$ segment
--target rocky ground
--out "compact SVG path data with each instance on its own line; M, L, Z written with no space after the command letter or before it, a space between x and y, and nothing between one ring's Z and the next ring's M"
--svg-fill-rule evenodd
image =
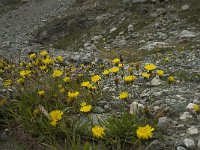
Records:
M138 85L134 85L133 90L138 92L131 98L135 101L151 108L156 114L163 112L158 116L159 120L157 126L163 134L164 142L153 141L148 149L157 150L170 149L185 150L189 149L194 150L200 149L200 116L193 112L193 104L200 104L200 22L198 0L179 0L175 1L165 0L161 1L157 0L126 0L120 1L116 0L112 0L112 2L91 0L84 1L78 0L74 4L73 1L65 0L29 0L13 9L0 13L0 55L7 58L15 58L23 57L26 52L33 51L37 51L47 47L53 54L64 56L66 62L86 63L97 57L104 60L118 57L121 53L127 62L154 63L162 69L168 70L168 74L176 76L177 83L169 87L158 79L151 80L153 87L142 88ZM103 106L96 112L102 115L110 108L115 107L105 99ZM107 86L112 89L113 85L108 82ZM67 7L72 3L73 6Z

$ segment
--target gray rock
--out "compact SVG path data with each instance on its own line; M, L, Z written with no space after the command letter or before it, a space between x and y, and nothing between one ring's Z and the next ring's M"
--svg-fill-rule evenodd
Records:
M187 133L191 135L194 135L199 133L197 128L193 126L187 129Z
M197 145L200 150L200 141L199 139Z
M185 107L189 110L194 110L194 103L190 103Z
M118 29L115 27L113 27L110 31L110 33L112 33Z
M186 150L184 147L180 146L179 147L178 145L177 150Z
M196 33L194 32L189 31L187 30L183 30L180 34L179 36L182 38L192 38L196 37Z
M195 144L194 140L187 138L185 138L183 142L186 147L189 148L195 148Z
M105 110L103 108L99 107L95 107L93 110L94 113L96 113L100 114L105 112Z
M157 86L161 85L161 80L159 78L155 77L151 80L151 86Z
M6 129L0 134L0 140L5 141L7 141L9 137L8 132L10 130Z
M159 129L163 131L170 127L171 125L171 121L166 117L161 117L160 119L159 117L158 124L157 125Z
M184 5L180 8L183 10L188 10L189 9L189 5Z
M180 117L181 120L183 121L187 121L191 119L192 118L193 118L191 114L188 112L184 112Z

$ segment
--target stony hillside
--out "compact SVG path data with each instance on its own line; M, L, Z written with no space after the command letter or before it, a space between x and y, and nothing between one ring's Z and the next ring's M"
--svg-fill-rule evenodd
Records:
M124 68L126 70L130 67L139 65L144 68L145 64L153 63L160 69L165 71L164 79L156 76L149 78L148 83L144 83L142 75L142 69L134 74L137 78L136 83L132 85L127 89L131 96L126 104L128 110L131 103L136 101L138 110L144 107L148 108L151 119L155 119L157 129L161 137L153 139L148 143L144 143L136 149L147 150L196 150L200 149L200 116L199 111L195 110L194 106L200 106L200 6L198 0L91 0L31 0L19 1L15 0L11 1L0 0L0 58L13 63L27 59L27 54L38 53L42 50L46 49L54 56L63 56L64 65L69 66L73 63L76 66L91 64L95 66L92 71L96 73L103 71L101 67L102 63L107 67L111 67L110 60L116 58L120 58L126 64ZM100 101L95 107L92 113L100 118L104 118L110 115L119 113L118 106L123 104L113 101L109 99L117 99L115 95L123 86L116 87L116 78L112 78L104 81L103 91L112 93L106 97L102 97ZM12 100L5 92L3 85L5 74L0 80L1 96ZM167 84L167 76L174 76L175 84ZM2 149L6 149L9 145L3 144ZM5 130L0 124L0 129Z

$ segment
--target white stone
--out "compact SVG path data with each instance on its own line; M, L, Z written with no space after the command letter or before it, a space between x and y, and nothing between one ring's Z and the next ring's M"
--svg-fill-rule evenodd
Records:
M194 135L199 133L197 128L193 126L187 129L187 133L191 135Z
M185 138L183 142L184 142L184 145L188 148L194 148L195 147L195 143L194 140L187 138Z
M189 110L194 110L194 103L189 103L186 108Z
M182 8L182 10L188 10L189 9L189 5L183 5Z
M186 121L192 118L193 118L191 114L189 112L185 112L181 115L180 119L183 121Z
M197 145L200 150L200 140L199 140Z
M161 84L161 80L157 77L154 77L151 81L151 85L154 86L159 86Z
M183 30L180 34L180 37L183 38L192 38L196 37L196 34L193 32L187 30Z
M178 145L177 150L186 150L184 147L179 146Z
M130 114L137 114L138 110L138 102L132 102L130 106Z
M118 29L115 27L113 27L110 31L110 33L112 33Z
M156 113L158 110L160 110L160 107L158 106L154 106L153 109Z

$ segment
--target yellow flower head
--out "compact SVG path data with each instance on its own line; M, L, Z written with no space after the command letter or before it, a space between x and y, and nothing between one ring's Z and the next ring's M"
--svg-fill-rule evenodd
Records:
M64 82L69 83L70 81L70 77L65 77L63 80Z
M68 98L70 99L74 99L78 97L79 96L79 92L77 91L75 92L68 92Z
M33 53L28 56L32 59L36 58L36 54L34 53Z
M149 78L150 76L150 74L146 72L143 72L142 75L143 78Z
M96 126L92 128L92 132L94 137L99 138L103 138L103 137L105 134L105 128L104 128L100 126Z
M175 82L175 80L174 76L169 76L168 78L168 82L171 83Z
M61 56L57 56L57 58L58 62L62 63L63 61L63 57Z
M105 75L107 75L111 72L108 70L104 70L103 73Z
M152 138L153 133L152 133L155 129L150 126L151 125L147 125L144 127L139 127L136 132L138 138L144 140L149 140L147 139Z
M99 75L95 75L91 77L91 81L95 83L99 81L100 79L101 81L101 77Z
M10 79L4 81L4 86L7 87L11 86L12 84L12 80Z
M112 60L112 63L116 64L120 62L120 59L118 58L116 58Z
M18 81L16 82L21 84L25 82L25 79L24 78L20 78L17 80Z
M88 81L84 81L86 82L82 82L81 85L83 87L89 87L87 86L91 83Z
M199 112L200 110L200 109L199 105L195 104L194 103L193 107L196 112Z
M48 52L45 50L43 51L41 51L40 54L42 56L47 56Z
M46 70L47 68L47 66L45 65L43 65L39 67L41 70Z
M146 64L144 67L145 69L149 71L154 71L152 70L156 69L156 65L154 64Z
M112 67L109 71L113 73L117 73L119 71L119 67Z
M119 96L119 99L123 100L127 98L129 96L128 92L121 92Z
M131 76L127 76L123 79L127 82L131 82L135 80L137 78L133 75L129 75Z
M50 112L49 116L50 115L52 122L51 120L51 125L54 126L56 126L57 121L61 120L63 113L63 111L59 110L52 110L54 111Z
M124 65L125 64L121 63L117 66L120 68L124 67Z
M133 73L133 68L132 67L128 67L128 71L129 73Z
M45 95L45 91L44 90L40 90L39 92L38 90L38 95L40 96L44 96Z
M30 76L31 75L31 71L29 70L23 70L19 72L21 73L20 74L22 78L25 78Z
M81 105L80 112L85 112L86 113L91 111L92 107L91 105L87 105L84 101Z
M50 58L46 58L42 60L43 64L45 65L49 65L53 63L53 60Z
M53 74L51 75L54 77L59 77L63 75L63 72L60 70L54 70Z
M164 71L162 70L157 70L157 74L160 78L161 77L164 75Z

